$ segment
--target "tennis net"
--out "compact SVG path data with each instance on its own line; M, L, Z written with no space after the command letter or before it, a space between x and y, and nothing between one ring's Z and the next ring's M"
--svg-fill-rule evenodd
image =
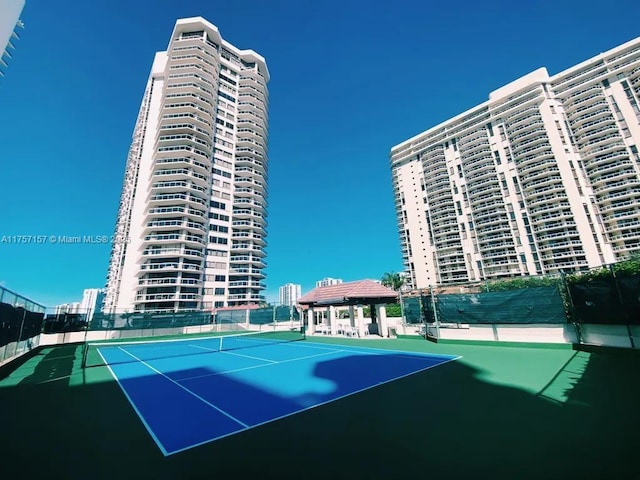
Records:
M253 332L240 334L172 339L152 340L142 338L134 341L87 342L84 346L82 361L83 368L163 359L168 358L207 354L216 352L249 348L305 340L304 329L293 329L291 330L284 330Z

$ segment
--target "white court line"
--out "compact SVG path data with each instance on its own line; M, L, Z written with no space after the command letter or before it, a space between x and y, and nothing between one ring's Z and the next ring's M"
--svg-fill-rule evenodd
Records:
M189 344L187 347L200 348L203 350L208 350L211 352L218 352L221 350L217 350L214 348L201 347L200 345L194 345Z
M404 355L386 355L405 358L407 354L437 359L448 359L455 360L463 357L460 356L420 352L407 350L408 351L391 349L359 346L342 344L335 344L336 347L340 347L343 351L366 354L369 352L359 351L362 350L372 350L379 353L372 353L380 355L390 352ZM331 348L324 345L334 345L332 344L328 344L305 341L301 343L297 342L288 342L283 344L285 345L299 347L303 347L326 350L330 350Z
M279 363L276 361L272 360L254 356L240 354L224 350L218 350L200 346L196 345L187 345L189 346L206 350L213 352L220 353L224 353L237 356L268 362L273 363Z
M188 346L201 349L206 350L213 352L218 352L221 350L217 349L213 349L196 345L189 344L186 346Z
M229 370L208 374L185 378L178 380L181 381L187 381L207 377L213 376L224 375L231 373L265 367L280 364L294 362L300 360L328 355L333 353L344 352L343 350L338 350L336 349L328 352L289 359L266 364L252 366Z
M447 359L441 362L391 379L383 381L344 395L324 401L296 411L247 427L244 431L258 427L301 413L326 404L349 397L380 386L427 370L432 368L437 367L458 359L462 357L456 357ZM165 454L167 456L182 452L238 433L239 432L230 432L230 433L203 441ZM345 350L336 350L343 352ZM278 362L284 363L289 361Z
M273 364L280 363L277 361L263 358L259 357L242 354L224 350L223 349L220 353L237 356L247 358L259 360L267 362Z
M167 379L176 385L222 414L239 424L248 429L248 425L213 404L166 375L139 358L127 351L121 347L117 347L121 350L152 370L163 377Z
M171 454L165 449L165 448L153 431L124 387L121 383L119 379L101 353L99 348L96 350L102 359L104 363L113 377L116 381L127 399L147 430L150 435L161 451L165 457Z

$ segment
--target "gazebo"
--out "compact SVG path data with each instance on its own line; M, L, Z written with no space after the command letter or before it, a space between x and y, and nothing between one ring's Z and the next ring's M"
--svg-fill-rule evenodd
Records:
M355 329L361 337L365 334L365 326L363 312L363 306L370 306L372 324L377 326L377 334L381 336L388 336L385 304L396 302L398 298L398 293L372 280L355 281L316 288L298 299L298 304L307 307L307 331L311 334L316 332L315 315L316 311L326 311L331 333L333 335L337 334L337 328L336 307L349 306L349 320L351 327Z

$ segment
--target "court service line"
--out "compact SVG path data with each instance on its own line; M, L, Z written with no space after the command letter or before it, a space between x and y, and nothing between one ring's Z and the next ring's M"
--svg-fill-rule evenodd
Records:
M221 350L217 349L213 349L196 345L190 344L187 345L187 346L201 349L206 350L213 352L218 352Z
M247 355L224 350L218 353L220 353L242 357L247 358L259 360L272 363L274 364L279 362L277 361L263 358L255 356Z
M336 344L345 351L356 353L381 355L385 353L389 356L394 356L398 357L401 355L394 355L392 354L414 355L422 357L427 357L437 359L457 359L462 357L453 355L429 353L407 350L401 350L351 345ZM295 342L286 342L284 345L317 349L326 350L331 348L318 345L332 345L316 342L311 342L305 341L301 343ZM360 350L373 350L378 353L371 353ZM391 354L386 353L390 351Z
M248 429L248 425L213 404L171 378L142 360L121 347L118 348L155 372L170 381L174 384L187 392L211 407L220 413L239 424Z
M205 350L218 353L224 353L257 360L274 363L277 363L277 361L272 360L254 356L246 355L235 353L229 351L212 349L209 348L196 345L188 345L188 346Z
M256 365L252 366L229 370L209 374L201 375L180 379L180 381L186 381L213 376L224 375L241 371L249 370L269 366L273 366L277 364L289 363L292 362L305 359L318 357L332 354L333 353L346 352L343 350L334 349L334 350L328 352L289 359L260 365ZM228 353L227 351L222 353Z

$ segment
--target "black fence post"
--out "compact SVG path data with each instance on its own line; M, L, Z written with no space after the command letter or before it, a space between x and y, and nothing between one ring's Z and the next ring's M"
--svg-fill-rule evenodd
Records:
M630 342L631 348L634 349L636 348L632 333L628 316L628 312L626 311L624 301L618 282L615 272L614 265L610 264L609 269L613 279L619 303L621 308L622 308L625 321L625 324Z
M562 299L564 300L566 298L568 308L566 312L569 316L568 320L571 322L574 327L579 345L583 343L581 328L575 314L575 307L567 279L564 271L561 272L562 288L564 289L566 297Z
M436 338L440 339L440 332L439 317L437 313L437 309L436 300L433 292L433 288L430 284L429 288L434 318L434 323L436 330ZM428 326L426 330L428 333Z
M24 325L26 317L27 312L26 308L23 308L23 313L20 328L18 337L17 341L19 342L21 341L24 328Z

